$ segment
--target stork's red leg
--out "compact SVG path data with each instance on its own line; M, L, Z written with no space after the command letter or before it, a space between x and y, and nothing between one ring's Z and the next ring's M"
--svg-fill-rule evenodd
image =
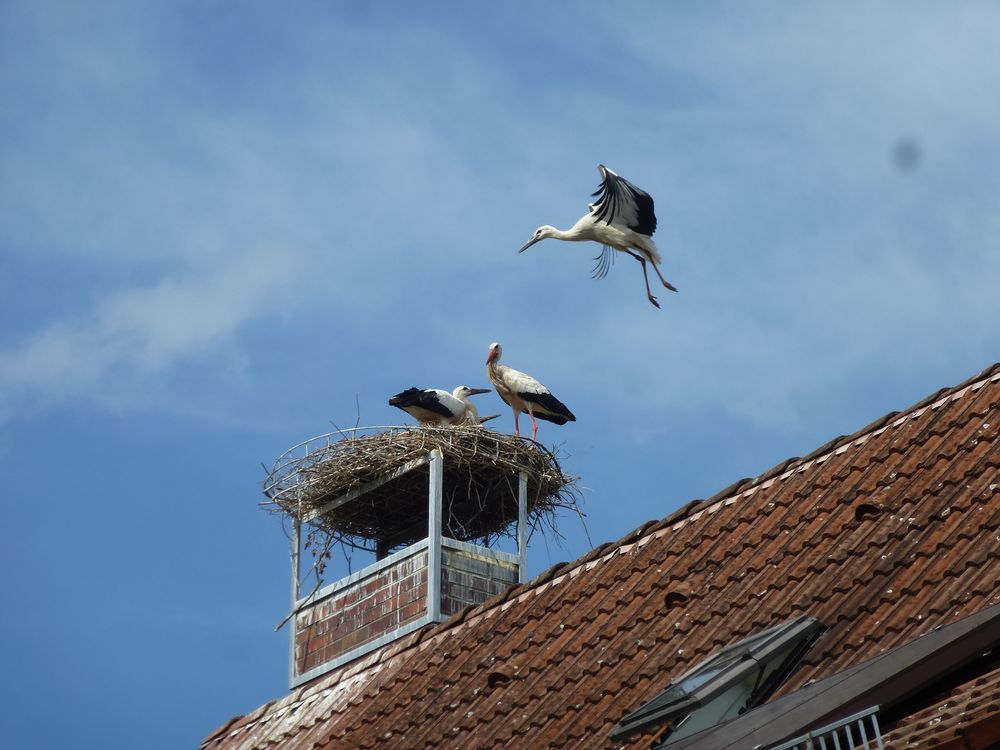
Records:
M659 269L657 264L651 262L655 272L664 286L666 288L674 292L678 291L675 287L664 278Z
M531 419L532 425L532 440L536 442L537 432L538 428L537 423L531 411L528 411L529 415Z
M647 264L645 259L640 256L637 256L642 266L647 294L649 300L655 307L660 308L660 306L658 302L651 292L649 284L646 266Z
M514 414L515 418L515 434L516 436L520 436L518 423L520 412L515 410Z

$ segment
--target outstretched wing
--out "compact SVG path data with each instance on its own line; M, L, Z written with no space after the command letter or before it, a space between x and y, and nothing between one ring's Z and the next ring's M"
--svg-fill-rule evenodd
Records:
M654 211L654 202L650 195L604 166L599 164L599 171L602 177L602 183L592 195L598 199L589 206L595 221L603 221L610 225L624 226L640 234L651 236L655 231L657 223Z

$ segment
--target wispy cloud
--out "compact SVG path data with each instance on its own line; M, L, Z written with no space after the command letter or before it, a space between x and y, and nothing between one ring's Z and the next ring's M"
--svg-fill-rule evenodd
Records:
M237 267L216 268L209 272L167 277L150 286L124 289L107 297L93 310L72 321L61 321L39 331L31 332L23 345L0 352L0 409L10 410L23 403L84 396L113 396L119 380L131 381L137 376L158 374L175 365L196 358L211 358L213 348L224 344L237 331L276 302L284 302L290 281L298 271L285 253L276 264L274 254L248 253Z

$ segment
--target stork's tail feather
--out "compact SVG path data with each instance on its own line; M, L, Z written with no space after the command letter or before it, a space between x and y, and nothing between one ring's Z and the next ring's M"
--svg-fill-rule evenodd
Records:
M575 415L557 398L549 392L539 393L529 393L523 392L518 394L523 399L530 404L540 405L545 411L530 409L535 417L560 424L570 421L576 421Z
M417 405L420 402L421 390L415 387L412 387L392 397L388 400L389 405L396 406L400 408Z
M651 237L645 236L647 237L641 237L642 247L636 249L641 249L649 261L650 261L655 265L661 264L662 260L661 256L655 243Z
M538 411L533 414L537 418L535 419L543 420L554 423L558 425L563 425L570 421L576 421L574 416L573 420L561 415L550 414Z

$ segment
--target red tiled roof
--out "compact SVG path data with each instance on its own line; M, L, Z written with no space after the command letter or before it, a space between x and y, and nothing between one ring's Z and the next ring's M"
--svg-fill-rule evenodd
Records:
M1000 364L976 377L826 445L802 459L793 459L754 480L745 480L566 565L562 565L440 625L410 635L220 728L202 742L205 750L282 747L359 748L378 746L480 748L615 747L607 737L618 721L654 695L686 669L724 645L804 613L817 618L828 628L779 695L833 674L1000 600ZM893 748L931 735L939 747L995 722L997 675L992 673L955 688L946 708L931 707L892 727ZM648 748L655 733L626 739L625 748Z
M1000 667L948 691L931 705L910 715L897 727L885 733L883 737L887 748L934 748L938 750L963 750L986 747L1000 740Z

